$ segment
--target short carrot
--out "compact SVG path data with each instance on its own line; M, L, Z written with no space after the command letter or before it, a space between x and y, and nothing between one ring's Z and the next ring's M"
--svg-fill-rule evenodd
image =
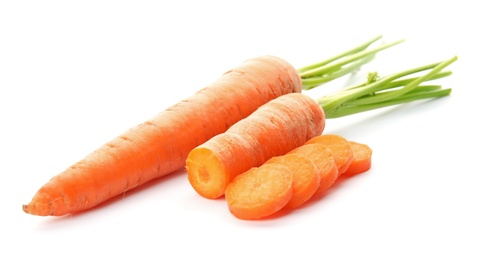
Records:
M268 160L265 164L271 163L275 163L283 165L289 168L293 175L293 194L291 199L283 208L292 209L299 207L311 198L316 192L321 182L321 174L315 163L307 157L299 154L289 153L282 156L277 156Z
M372 149L366 144L353 141L349 141L353 152L353 159L347 170L342 174L345 176L350 176L362 173L367 171L371 168L372 160Z
M324 145L317 143L306 143L289 152L289 154L296 154L307 157L313 161L318 169L321 179L320 185L319 185L314 194L318 194L332 186L338 177L338 169L334 160L333 153L329 148Z
M345 138L341 136L332 134L325 134L320 136L315 137L307 141L307 143L317 143L322 144L331 149L334 160L338 170L338 174L340 175L346 171L351 163L353 159L353 153L349 141Z
M217 135L206 142L193 149L187 157L186 166L189 181L193 188L203 197L213 199L222 196L227 186L235 177L253 167L258 167L272 157L284 154L300 146L310 139L321 134L324 129L325 118L335 118L380 108L428 98L436 98L450 95L450 89L443 89L439 86L426 86L420 84L426 81L448 76L450 72L440 72L446 67L455 61L457 57L451 59L407 70L382 78L374 77L368 79L366 83L350 87L319 99L313 104L309 101L292 106L286 101L292 97L300 97L304 98L304 94L295 93L282 96L265 104L247 118L242 120L222 134ZM321 179L323 188L318 188L318 192L322 192L334 183L340 171L336 166L337 173L333 174L329 180ZM312 109L325 112L321 116L317 116L318 122L308 117L312 115L303 111ZM403 77L423 71L428 71L425 75L404 79ZM350 158L346 156L346 160L339 167L343 171ZM264 106L271 112L266 113L262 112ZM310 128L312 123L317 125L315 130Z
M214 137L209 141L194 148L189 154L186 160L186 168L188 175L188 179L193 188L203 197L213 199L223 195L228 184L238 175L253 167L260 166L272 157L283 155L315 136L320 135L324 129L325 121L323 110L313 99L306 95L299 93L291 93L277 98L267 103L259 108L249 116L235 124L225 132Z
M250 220L259 219L270 215L280 210L289 202L293 195L293 175L289 168L283 165L276 163L268 163L258 167L254 167L233 179L225 191L225 199L231 213L239 219Z

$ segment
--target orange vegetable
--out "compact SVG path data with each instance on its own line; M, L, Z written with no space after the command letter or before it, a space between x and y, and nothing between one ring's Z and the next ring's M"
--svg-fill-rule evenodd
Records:
M301 92L301 79L296 69L282 59L270 56L264 56L248 60L223 75L216 81L187 99L169 108L147 121L127 131L123 134L107 143L47 182L35 195L29 204L23 206L24 212L36 215L53 215L58 216L91 208L109 199L154 179L183 168L188 154L193 148L214 136L225 131L236 122L246 117L262 105L279 96L294 92ZM302 119L300 124L305 124Z
M268 163L258 167L254 167L242 174L236 177L228 186L225 191L225 196L230 212L239 219L250 220L262 218L270 215L280 210L289 202L293 195L293 175L289 168L283 165L275 163Z
M313 138L308 141L307 144L312 143L317 143L322 144L331 149L334 160L338 170L338 174L342 174L347 170L353 159L353 153L349 141L342 136L329 134L318 136Z
M353 155L353 159L347 170L342 174L346 176L350 176L362 173L367 171L371 168L372 154L372 150L369 146L365 144L352 141L349 141L352 149Z
M260 166L272 157L282 155L303 144L309 139L322 133L325 125L325 119L323 110L314 100L304 94L292 93L277 98L262 106L248 117L235 124L224 133L218 135L193 149L189 154L186 160L186 168L188 175L188 179L193 188L203 197L213 199L223 195L228 184L238 175L254 167Z
M320 172L313 161L307 157L293 153L274 157L267 161L266 164L271 163L277 163L288 167L293 175L293 194L291 199L285 206L286 209L293 209L299 207L311 198L315 193L320 185L321 179Z
M315 193L318 194L332 186L338 177L338 169L335 163L334 159L333 154L329 148L324 145L317 143L306 143L301 146L291 151L290 150L290 154L296 154L304 156L312 160L315 164L319 171L321 180L320 184Z

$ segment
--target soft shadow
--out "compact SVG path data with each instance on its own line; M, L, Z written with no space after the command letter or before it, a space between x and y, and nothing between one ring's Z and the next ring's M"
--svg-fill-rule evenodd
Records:
M44 218L49 218L43 223L46 225L57 225L60 223L75 221L93 214L95 214L124 199L133 197L148 189L154 188L158 188L158 186L167 185L167 183L186 174L184 169L180 169L169 174L156 179L150 181L140 186L116 196L92 208L88 209L84 211L72 213L62 216L54 217L56 216L48 216Z

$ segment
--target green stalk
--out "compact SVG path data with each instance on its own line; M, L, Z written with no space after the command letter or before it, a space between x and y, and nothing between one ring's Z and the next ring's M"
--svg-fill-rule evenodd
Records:
M358 69L363 65L373 60L378 52L403 42L403 40L399 40L391 43L385 43L373 48L368 49L373 43L379 40L383 36L379 35L370 40L351 49L346 51L320 62L297 69L302 79L303 87L304 90L308 90L348 74Z
M444 89L439 85L420 85L424 82L437 79L451 75L450 71L441 72L442 70L457 60L456 55L453 58L443 61L414 68L399 72L379 79L376 74L371 74L366 82L358 85L347 88L327 96L318 99L318 103L322 106L327 118L335 118L375 109L409 102L422 99L435 98L446 96L450 94L451 89ZM409 78L403 78L420 72L425 72L425 75Z

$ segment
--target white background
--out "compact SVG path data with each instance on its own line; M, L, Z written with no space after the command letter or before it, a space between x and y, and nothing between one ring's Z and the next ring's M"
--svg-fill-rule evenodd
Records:
M478 137L476 97L479 93L477 81L477 26L479 19L471 1L255 1L140 1L1 1L0 6L0 172L1 176L0 259L116 259L185 259L192 256L201 259L272 259L280 257L300 259L479 259L478 189L479 175L477 160ZM385 74L458 56L459 60L449 67L455 74L440 81L444 87L453 88L452 96L432 101L419 102L328 121L325 132L340 134L349 139L369 144L374 150L372 170L338 184L323 198L281 218L259 221L241 221L231 215L224 200L206 200L197 195L189 185L184 172L169 175L87 212L63 217L40 217L24 214L21 208L46 181L96 148L131 127L144 121L213 81L223 73L246 59L266 54L282 57L298 68L323 59L370 39L380 33L387 42L405 38L404 43L380 53L376 59L352 78L348 77L306 94L316 97L361 77L370 69Z

